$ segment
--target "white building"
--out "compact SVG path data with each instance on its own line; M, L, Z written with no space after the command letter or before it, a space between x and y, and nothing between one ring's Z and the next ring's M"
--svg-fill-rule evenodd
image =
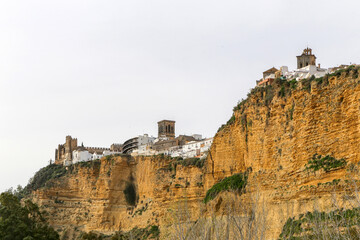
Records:
M327 69L321 68L314 65L308 65L308 66L298 69L295 70L291 72L283 72L283 76L284 76L289 80L295 79L298 80L310 78L311 76L315 76L315 78L324 77L330 71Z
M145 135L140 136L142 135L138 136L138 145L139 147L143 145L147 145L152 143L154 142L156 138L152 136L151 137L147 134L143 134Z
M66 161L64 165L66 166L80 162L84 162L93 160L100 159L105 156L116 154L120 154L120 152L118 152L107 150L103 151L102 153L98 152L91 153L85 148L81 147L76 150L74 150L72 154L73 156L72 161Z
M140 146L139 145L138 149L134 149L131 154L133 156L139 155L148 156L159 154L155 150L151 149L151 144L145 144Z
M213 141L213 138L209 138L199 141L193 141L186 144L179 148L178 149L174 148L168 150L168 155L171 155L171 157L181 157L185 158L198 157L206 157L206 155L210 148Z
M92 154L88 153L90 152L84 149L73 150L73 155L72 164L74 164L78 162L83 162L92 160Z

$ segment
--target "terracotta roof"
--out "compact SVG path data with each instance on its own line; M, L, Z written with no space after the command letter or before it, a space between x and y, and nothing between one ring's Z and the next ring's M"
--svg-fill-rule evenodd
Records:
M271 68L263 72L264 73L274 73L279 70L274 67Z

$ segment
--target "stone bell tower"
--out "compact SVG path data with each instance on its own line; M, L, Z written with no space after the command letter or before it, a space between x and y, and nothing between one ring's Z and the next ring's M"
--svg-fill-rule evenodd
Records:
M316 57L313 53L312 55L312 49L307 47L307 48L303 50L303 53L299 56L297 56L297 69L299 69L305 67L309 65L316 65Z
M175 121L169 120L163 120L158 122L158 136L159 138L163 138L165 137L170 139L174 139L175 137Z

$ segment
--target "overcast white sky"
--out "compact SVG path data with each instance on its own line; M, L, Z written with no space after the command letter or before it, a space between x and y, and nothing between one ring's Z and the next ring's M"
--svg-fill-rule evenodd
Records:
M233 106L253 87L263 71L273 66L287 65L291 69L295 68L296 58L308 44L312 48L322 66L327 67L352 62L360 62L360 1L310 0L297 1L289 0L214 1L210 0L89 0L85 1L51 0L1 0L0 6L0 192L20 184L24 186L36 171L47 164L58 144L65 142L65 135L71 135L87 146L108 146L113 143L120 143L129 138L145 133L157 136L157 121L167 119L176 120L176 135L199 133L207 137L213 136L220 125L226 122L231 115Z

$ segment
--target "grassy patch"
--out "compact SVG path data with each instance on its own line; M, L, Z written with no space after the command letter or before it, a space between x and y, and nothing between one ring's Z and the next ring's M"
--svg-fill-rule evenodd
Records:
M346 160L344 159L336 159L333 157L329 155L322 157L321 155L315 154L314 154L311 160L310 159L306 165L305 164L306 170L311 170L315 172L321 169L322 169L326 172L328 172L333 169L341 168L346 166Z
M206 203L215 198L220 192L225 191L230 191L228 190L236 191L240 193L245 187L247 183L247 173L241 173L228 177L227 177L222 180L214 185L208 190L204 199L204 203Z

